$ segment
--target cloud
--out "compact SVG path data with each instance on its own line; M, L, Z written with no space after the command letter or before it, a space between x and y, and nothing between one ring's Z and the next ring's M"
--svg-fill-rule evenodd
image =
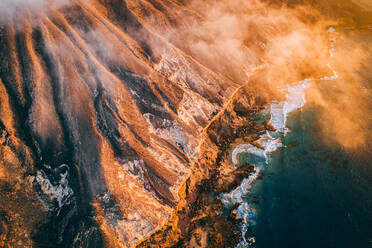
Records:
M370 84L370 79L372 75L369 69L371 61L371 49L368 40L364 40L362 35L356 32L353 34L338 34L335 52L330 62L339 75L339 79L334 81L324 82L318 82L307 92L307 97L311 105L320 108L320 114L315 121L321 130L321 135L325 143L331 146L338 145L346 149L347 151L360 152L367 151L372 139L371 131L372 125L372 108L370 98L372 91Z
M261 82L266 82L261 94L280 99L282 92L277 89L286 84L306 78L319 78L333 74L328 65L331 61L334 68L342 78L333 83L334 91L325 94L321 84L316 84L308 93L309 103L322 107L323 113L318 120L326 141L333 141L346 147L353 148L365 144L367 135L366 126L372 121L366 120L365 116L372 116L371 109L365 96L362 83L363 79L360 74L359 69L366 59L365 53L359 48L360 44L345 36L340 36L338 44L341 50L331 59L329 55L330 44L329 35L326 31L330 25L337 24L311 6L307 5L298 5L294 7L289 7L285 5L274 5L258 0L241 0L209 1L193 0L185 8L193 11L184 11L183 7L174 10L183 25L170 26L162 27L162 23L152 15L146 20L161 35L207 67L242 85L255 77L259 77ZM0 17L8 17L21 16L18 12L28 12L35 13L39 16L54 8L60 8L70 3L71 0L1 0L0 5ZM91 30L83 35L87 36L86 40L97 53L113 58L115 53L108 49L114 44L112 39L102 35L100 30ZM148 41L156 51L157 45L155 40ZM140 36L142 30L134 30ZM348 133L356 134L351 137ZM363 0L354 0L363 3Z
M368 11L372 11L372 2L369 0L353 0L351 1Z
M339 33L337 51L332 58L330 54L330 34L326 32L330 25L335 25L339 24L309 5L297 5L291 8L284 4L274 5L260 0L236 0L207 2L198 0L193 0L188 8L203 14L198 18L186 16L182 16L183 21L188 24L175 28L172 32L159 30L162 35L186 51L203 64L214 70L241 84L245 83L253 77L259 77L261 82L267 82L268 87L264 87L262 92L277 98L281 97L280 89L283 85L308 78L320 78L334 75L329 66L330 62L341 78L331 83L324 81L315 83L307 95L309 103L320 108L321 113L314 122L319 124L324 141L330 144L338 144L347 149L355 149L365 144L368 137L368 127L372 122L368 116L372 116L371 107L368 101L368 90L362 82L366 80L360 73L360 69L367 60L364 50L368 47L367 43L362 50L362 43L354 41L345 35ZM354 0L366 8L368 1ZM325 91L329 84L333 84L331 88Z
M328 68L329 47L326 32L328 26L333 22L324 18L319 12L310 6L299 6L295 8L290 8L286 6L271 5L258 0L236 0L207 2L198 0L194 0L188 7L201 13L206 13L198 19L193 16L182 16L182 20L188 24L175 28L172 32L166 31L161 34L190 54L200 62L213 70L226 76L236 82L244 84L254 75L259 74L268 84L273 89L281 85L308 77L320 77L332 72Z
M44 14L49 10L59 8L71 2L69 0L0 0L0 21L3 23L8 22L12 19L17 18L23 18L28 15L36 15L40 17ZM17 19L14 20L17 21Z

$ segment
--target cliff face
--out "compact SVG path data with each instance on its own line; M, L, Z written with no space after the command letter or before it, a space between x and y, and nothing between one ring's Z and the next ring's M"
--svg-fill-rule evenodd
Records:
M262 109L270 97L259 91L255 85L266 84L258 78L252 78L250 83L237 89L222 109L205 128L201 137L202 142L200 146L201 154L194 164L193 172L180 190L181 200L176 209L175 213L168 223L147 238L136 247L235 247L240 241L241 235L240 225L234 208L228 211L223 205L220 198L221 193L229 192L237 187L244 178L248 178L255 169L249 164L245 164L238 168L233 166L229 159L231 155L230 146L235 141L253 143L266 131L262 125L257 126L253 118L258 111Z
M186 206L197 202L202 180L217 174L226 149L233 138L256 133L249 116L272 96L275 86L312 76L317 77L330 73L328 62L328 40L320 34L329 23L316 24L319 12L304 13L303 9L269 6L257 0L201 1L165 0L76 0L44 1L40 0L24 5L13 2L7 11L0 11L0 246L23 247L133 247L158 229L158 232L139 245L172 245L180 237L187 245L190 240L179 231L187 231L187 221L198 215ZM8 6L0 2L0 7Z
M11 15L5 17L0 30L0 119L1 140L0 153L0 224L1 244L8 244L12 247L47 247L51 246L74 247L102 247L103 243L109 246L131 246L167 221L179 200L178 191L190 173L192 163L199 154L200 135L204 127L230 96L237 85L200 64L181 50L153 32L151 22L145 22L150 12L167 29L179 24L172 9L183 9L181 1L102 1L74 1L57 9L48 8L41 14L36 10L19 9Z

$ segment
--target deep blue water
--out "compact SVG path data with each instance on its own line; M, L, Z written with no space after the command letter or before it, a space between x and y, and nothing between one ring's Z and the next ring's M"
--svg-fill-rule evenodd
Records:
M316 122L318 109L305 105L302 111L298 110L289 115L287 125L291 131L283 138L283 142L287 147L276 150L272 155L272 162L264 169L262 178L253 183L251 193L246 199L257 211L255 218L256 224L250 227L248 235L256 238L255 248L279 248L334 247L367 248L372 247L372 156L368 155L370 149L366 147L358 155L348 154L340 147L330 147L322 143L322 138Z

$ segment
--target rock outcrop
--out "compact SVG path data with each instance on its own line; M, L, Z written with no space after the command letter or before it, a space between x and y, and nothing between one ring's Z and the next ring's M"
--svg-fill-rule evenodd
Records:
M315 25L316 18L303 18L303 12L295 16L289 8L266 8L265 1L239 1L129 0L80 0L40 1L23 5L19 1L11 3L12 9L0 13L0 247L100 247L169 246L177 244L190 245L194 241L186 235L199 226L187 226L206 209L203 187L220 187L217 191L223 192L251 170L249 166L230 177L221 169L229 143L238 137L254 138L258 131L251 119L251 115L273 96L274 83L291 82L314 74L321 75L328 74L328 39L312 30L323 30L325 25ZM230 182L224 186L217 182L222 177ZM223 245L215 235L215 244ZM283 18L282 13L291 14L289 18ZM201 13L210 7L212 13ZM227 9L219 20L220 11Z
M182 1L129 1L103 0L99 1L74 1L57 9L52 8L31 10L20 9L4 18L0 31L0 128L1 132L0 161L0 243L12 247L101 247L105 244L109 247L132 246L168 221L173 210L180 200L178 193L185 180L189 177L193 163L200 153L200 139L203 129L229 98L238 85L220 74L216 74L176 46L154 32L154 27L147 17L151 14L164 28L168 29L181 24L172 9L183 9Z

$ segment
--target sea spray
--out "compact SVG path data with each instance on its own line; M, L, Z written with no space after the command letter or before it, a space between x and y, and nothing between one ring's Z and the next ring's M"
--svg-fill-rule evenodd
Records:
M312 81L326 81L336 80L339 76L329 63L328 66L332 71L334 75L315 79L306 79L302 81L295 82L280 90L286 92L286 100L281 102L274 101L267 105L265 109L261 111L258 115L264 116L268 114L270 115L269 125L275 128L275 131L266 129L266 133L260 136L256 142L260 147L250 144L239 144L232 152L232 163L237 168L241 162L251 164L255 167L255 171L251 174L249 178L244 179L240 186L228 193L221 194L220 198L225 207L229 208L239 203L239 207L234 211L238 218L242 220L241 229L242 240L235 248L249 247L256 242L254 237L245 238L249 227L255 224L256 211L253 206L249 205L244 199L249 193L252 184L257 178L266 165L270 165L271 154L279 148L284 146L282 142L282 138L291 131L287 127L287 120L289 114L303 107L306 103L306 91L311 85ZM336 38L330 39L330 56L334 57ZM328 33L332 33L336 30L332 27L328 29ZM243 161L240 160L240 155L244 155Z
M245 237L249 227L250 226L254 225L254 221L256 212L254 208L244 201L244 197L248 194L252 184L256 179L263 168L270 163L270 154L277 150L278 148L283 146L281 138L285 133L289 131L286 127L286 122L288 114L302 107L305 103L305 90L308 86L307 80L296 83L288 87L286 101L284 102L273 102L265 109L263 111L269 110L271 118L268 124L272 125L277 131L271 131L267 130L265 134L261 135L257 142L260 147L255 146L251 144L239 144L232 152L232 161L235 166L239 166L239 156L244 153L244 162L251 164L255 167L255 172L248 178L244 179L242 184L233 191L229 193L222 194L221 199L224 205L228 207L239 203L239 207L235 211L237 218L242 219L242 225L241 230L242 236L242 240L237 246L237 248L244 247L249 247L254 241L254 237L247 238Z

